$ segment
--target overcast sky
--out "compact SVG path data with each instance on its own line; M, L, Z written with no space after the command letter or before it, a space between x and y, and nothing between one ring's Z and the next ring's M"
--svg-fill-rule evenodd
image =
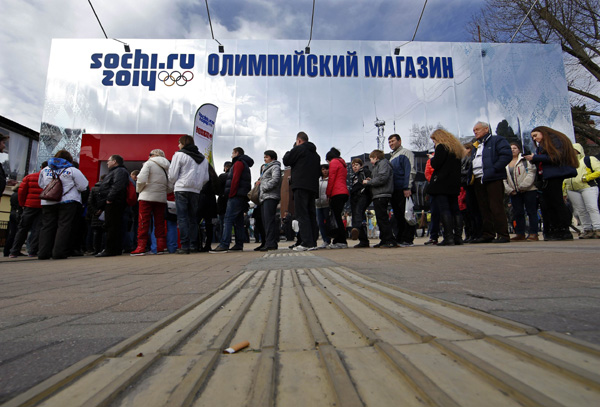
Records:
M42 115L46 78L52 38L104 38L103 33L87 0L0 0L0 115L39 132ZM425 0L316 0L312 40L379 40L404 42L412 38ZM201 0L91 0L109 38L130 39L196 39L211 38L205 2ZM304 39L308 42L313 1L309 0L208 0L215 38L220 39ZM415 39L419 41L439 41L460 42L473 40L465 26L483 4L484 0L429 0Z

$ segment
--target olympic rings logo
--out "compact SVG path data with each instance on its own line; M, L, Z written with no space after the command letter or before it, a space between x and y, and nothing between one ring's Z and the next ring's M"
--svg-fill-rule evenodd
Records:
M174 71L170 74L166 71L161 71L158 75L158 80L162 81L165 85L169 87L175 84L179 86L184 86L195 77L192 71L184 71L182 74L178 71Z

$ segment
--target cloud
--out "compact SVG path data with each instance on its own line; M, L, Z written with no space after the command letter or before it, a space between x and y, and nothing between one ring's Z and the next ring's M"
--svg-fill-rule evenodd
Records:
M0 26L0 53L2 60L0 67L0 114L35 130L39 130L43 108L46 78L52 38L103 38L103 33L87 1L63 0L44 1L36 0L2 0L2 22ZM92 2L109 38L127 39L134 43L135 38L180 39L212 38L204 2L195 0L146 0L142 2L135 0L93 0ZM406 40L411 38L423 5L423 0L399 1L393 0L316 0L313 40ZM219 40L244 39L296 39L309 42L312 1L240 0L209 0L214 36ZM465 26L467 18L481 6L483 0L429 0L417 38L421 40L454 41L469 39ZM115 42L116 49L121 46Z

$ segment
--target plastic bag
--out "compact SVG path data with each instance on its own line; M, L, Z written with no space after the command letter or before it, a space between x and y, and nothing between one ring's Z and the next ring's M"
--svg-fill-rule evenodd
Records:
M329 215L326 221L326 228L328 236L334 238L337 236L338 228L338 224L334 214L332 210L330 208L329 213Z
M404 212L405 219L408 224L408 225L413 226L417 224L417 221L414 210L414 206L413 201L411 197L407 197L406 199L405 208L405 214Z

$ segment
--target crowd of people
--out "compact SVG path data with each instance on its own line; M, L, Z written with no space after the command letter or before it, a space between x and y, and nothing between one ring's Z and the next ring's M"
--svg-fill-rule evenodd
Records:
M348 238L358 241L356 248L371 247L372 232L367 214L373 208L379 232L376 248L413 247L417 226L424 228L424 215L419 223L411 210L416 170L413 152L403 147L399 134L389 135L388 142L391 152L388 159L382 150L373 150L369 155L370 166L357 157L348 166L336 147L325 153L325 165L306 132L298 132L293 148L283 155L281 163L275 150L265 150L259 179L252 183L251 170L255 161L236 146L219 176L189 135L180 137L178 150L169 161L161 149L153 149L140 171L128 172L120 155L113 154L107 162L108 172L90 189L87 180L68 151L62 150L42 165L40 171L26 176L10 202L21 211L12 223L4 254L14 258L19 256L26 241L29 257L61 259L89 252L97 257L119 256L125 251L134 256L168 253L188 254L199 251L218 253L243 250L248 239L245 222L249 211L249 197L256 203L253 212L255 234L261 238L257 251L278 250L283 222L291 226L291 215L279 216L278 212L283 182L288 183L293 195L293 211L297 228L295 251L348 248ZM428 245L449 246L471 243L501 243L539 240L538 212L541 208L544 240L573 240L570 225L574 213L583 227L580 239L600 238L600 219L596 180L600 175L600 161L585 154L583 148L560 132L544 126L537 127L530 133L537 151L524 154L521 145L491 134L488 123L478 122L473 128L475 142L463 144L451 133L443 129L436 129L430 137L435 147L429 158L425 172L431 216ZM508 222L505 197L510 201L514 223ZM62 189L58 198L51 198L49 192L58 183ZM135 237L129 242L127 231L129 222L133 224ZM282 164L290 169L291 177L284 179ZM127 213L133 213L132 222L127 221ZM514 230L515 236L510 238L509 227ZM213 248L214 235L219 243ZM349 200L350 214L345 208Z

